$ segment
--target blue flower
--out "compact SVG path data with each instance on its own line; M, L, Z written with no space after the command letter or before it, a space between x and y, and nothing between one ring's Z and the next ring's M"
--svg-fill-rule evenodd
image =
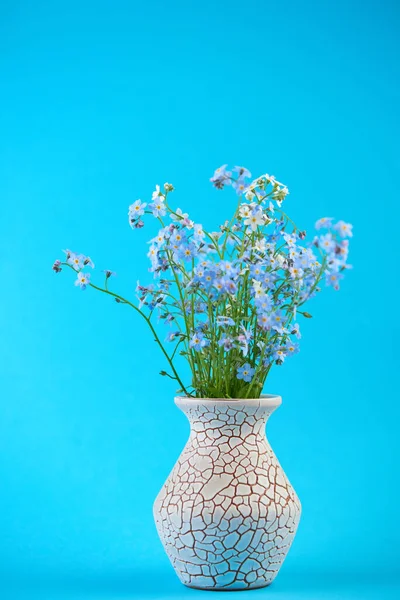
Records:
M233 169L233 171L238 173L239 177L247 178L251 178L251 173L247 168L240 166L235 166Z
M335 272L331 272L333 273L327 273L326 276L326 283L328 286L332 286L335 290L339 290L339 280L343 278L342 274Z
M178 245L179 246L184 243L185 243L186 239L186 234L185 232L180 230L181 229L175 229L174 232L170 238L170 242Z
M282 233L282 234L285 241L288 246L292 248L293 247L295 246L297 239L297 237L295 233L289 234L285 232Z
M252 333L250 330L246 330L246 329L242 324L240 327L242 331L242 334L241 334L236 338L241 348L243 356L245 357L248 355L249 349L249 343L252 338Z
M218 316L216 319L217 324L220 326L234 326L235 324L234 320L230 317L226 316Z
M264 330L268 330L270 329L272 324L271 315L265 312L263 312L258 315L257 322L260 328Z
M279 347L273 352L272 356L274 360L278 362L278 364L282 364L284 361L286 356L285 349L286 348Z
M168 333L165 339L165 341L170 342L174 341L174 340L180 336L180 332L178 331L173 331Z
M231 179L232 173L229 171L227 171L227 164L225 164L215 170L213 177L209 179L214 185L218 189L223 189L224 185L228 185L231 183Z
M268 294L264 294L255 298L255 305L257 309L257 312L269 312L272 310L273 300L272 296Z
M284 316L282 312L278 310L271 314L271 325L273 329L279 333L283 333L284 331Z
M255 369L251 367L250 363L245 363L243 366L238 368L237 371L237 378L246 382L250 382L251 381L255 371Z
M75 286L79 286L81 290L85 290L86 288L90 283L90 274L88 273L79 272L77 275L77 279L75 282Z
M257 280L262 281L265 275L265 271L261 263L257 263L250 266L250 273L251 277Z
M151 242L151 243L156 244L160 247L165 243L166 236L168 231L168 227L164 227L166 228L162 228L158 233L157 236L152 239Z
M343 221L338 221L333 227L339 234L342 238L352 237L353 236L352 229L352 225Z
M196 241L201 242L205 236L202 225L200 224L195 224L193 228L193 236Z
M152 211L152 213L154 217L165 216L166 212L166 208L164 203L164 199L162 196L158 196L149 206L149 207Z
M209 345L209 341L205 338L204 339L204 334L200 332L196 332L191 339L189 345L192 348L197 351L202 351L202 349L208 345Z
M275 281L276 281L278 277L275 273L271 272L267 272L264 277L264 284L268 289L272 289L274 287Z
M148 254L147 252L147 256L150 258L152 265L153 266L158 265L159 261L159 250L157 246L153 245L151 245Z
M83 268L83 261L84 257L83 255L74 253L75 252L66 251L67 255L67 257L66 262L72 266L75 268L73 269L79 269Z
M226 286L227 281L223 278L218 278L214 280L213 286L219 294L222 294L226 292L227 291Z
M299 280L303 277L304 273L303 269L302 269L295 265L295 266L289 268L289 272L291 276L292 279Z
M239 177L237 180L232 183L232 187L236 190L237 195L242 195L246 193L248 189L249 186L245 181L244 177Z
M207 270L206 272L205 270L203 277L201 278L201 282L204 288L206 289L210 289L213 285L215 277L215 273L211 270Z
M296 342L292 342L294 341L290 340L286 343L285 347L288 356L296 354L299 352L299 344Z
M230 279L226 279L225 282L225 288L228 293L234 295L232 294L236 294L237 290L237 286L235 282L234 281Z
M293 336L294 334L296 338L300 340L301 336L299 325L298 323L294 323L294 324L290 326L290 331Z
M294 267L297 268L302 269L306 269L311 268L316 259L312 251L311 250L309 251L303 251L298 255L294 258Z
M334 251L336 243L331 233L327 233L319 238L318 240L318 244L322 249L328 253Z
M230 351L233 347L233 340L231 337L224 333L218 341L218 346L223 347L225 351Z
M129 207L128 215L130 223L132 227L134 223L139 220L139 217L143 215L145 211L144 210L147 205L146 203L142 203L140 199L138 199L131 205Z
M190 242L186 244L182 244L179 249L178 254L179 258L181 258L186 261L190 261L196 257L197 253L197 249L195 245L191 242Z
M230 261L222 261L219 265L222 271L231 278L232 278L236 277L239 273L239 268L236 266Z
M317 230L325 228L325 229L329 229L332 227L333 219L334 218L329 217L325 217L320 219L315 223L315 227Z

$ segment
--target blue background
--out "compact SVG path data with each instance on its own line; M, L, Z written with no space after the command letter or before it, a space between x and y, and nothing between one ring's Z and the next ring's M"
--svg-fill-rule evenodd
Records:
M173 404L174 383L156 375L166 365L138 315L92 290L82 293L74 287L72 273L53 274L50 267L65 247L91 255L97 267L117 270L114 289L133 297L136 280L149 281L146 243L155 230L130 231L126 207L138 197L148 201L155 184L170 181L176 186L174 201L211 230L230 215L236 200L232 191L216 192L207 180L221 163L245 165L256 175L268 171L290 187L286 209L310 234L316 217L334 216L355 224L350 259L356 268L347 274L340 293L327 289L308 306L314 318L303 323L302 353L271 374L266 391L283 395L283 405L270 421L267 435L303 503L303 518L293 548L273 587L245 593L274 598L395 598L399 592L395 576L399 558L398 479L398 363L394 354L399 338L397 253L398 249L399 101L399 10L395 2L361 0L326 2L204 1L200 2L36 1L3 0L0 5L0 277L2 288L0 303L0 565L2 598L187 598L202 594L182 587L170 568L152 524L152 502L189 435L185 418Z

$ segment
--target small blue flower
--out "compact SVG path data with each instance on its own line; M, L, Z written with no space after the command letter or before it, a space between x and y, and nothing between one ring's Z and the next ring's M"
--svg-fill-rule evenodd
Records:
M282 364L284 361L286 356L285 349L284 347L279 347L273 352L272 356L274 360L278 362L278 364Z
M271 289L273 288L275 283L278 278L278 277L275 273L271 272L267 272L265 275L263 282L267 289Z
M225 351L230 351L233 347L233 340L231 337L224 333L218 341L218 346L223 347Z
M329 253L335 250L335 244L336 246L335 240L332 235L331 232L319 237L318 242L318 244L320 248Z
M200 281L203 287L208 290L212 287L215 279L215 275L213 271L208 270L204 272L203 276Z
M282 234L285 241L287 245L291 248L292 248L295 246L297 239L297 237L295 233L289 234L285 232L282 233Z
M250 363L245 363L243 366L238 368L237 371L237 378L246 382L250 382L251 381L255 371L255 369L251 367Z
M184 260L185 261L190 261L196 257L197 253L197 249L195 245L191 242L189 242L189 243L181 245L178 251L178 257Z
M218 316L216 320L218 325L221 326L234 326L235 324L234 320L230 317L226 316Z
M226 292L227 291L226 286L227 281L223 278L218 278L214 280L213 286L218 294L222 294Z
M250 266L250 273L251 277L259 281L263 280L265 275L265 271L261 263L257 263Z
M352 229L352 225L343 221L338 221L333 227L339 234L342 238L352 237L353 236Z
M149 206L151 210L154 217L156 217L165 216L166 212L166 208L162 196L158 196L158 198L153 201Z
M229 171L227 171L227 164L225 164L215 170L213 177L209 179L214 185L218 189L223 189L224 185L228 185L231 183L231 179L232 173Z
M150 258L152 265L153 266L154 266L158 265L159 261L159 249L157 246L153 245L151 245L148 254L147 252L147 256Z
M271 328L272 322L271 317L272 316L265 312L263 312L259 314L257 319L257 323L261 329L266 330L272 329Z
M326 282L327 286L332 286L335 290L339 290L339 282L343 277L344 276L340 273L334 272L330 273L326 273Z
M228 293L233 295L236 294L237 290L237 286L235 282L231 279L227 279L225 282L225 288Z
M240 166L235 166L233 169L233 171L238 173L239 177L247 178L251 178L251 173L247 168Z
M224 273L231 278L235 278L239 273L239 268L229 261L224 261L219 264L219 266Z
M193 228L193 236L196 241L201 242L205 236L202 225L200 224L195 224Z
M178 331L171 331L173 332L169 332L165 339L166 342L171 342L173 341L180 336L180 332Z
M83 255L74 253L75 252L66 251L67 253L67 257L66 262L72 266L75 268L73 269L80 269L84 267L83 263L84 257Z
M209 341L205 338L204 339L204 334L200 332L196 332L191 339L189 345L192 348L197 351L202 351L203 348L209 345Z
M129 207L128 215L130 223L132 227L136 221L144 214L145 210L144 210L147 205L146 203L142 203L140 199L138 199L131 205Z
M235 190L238 195L242 195L246 193L248 189L249 185L246 182L244 177L239 177L237 180L232 183L232 186Z
M288 356L296 354L299 352L299 344L296 342L291 341L293 340L289 340L286 344L285 348Z
M257 309L258 312L269 312L272 310L273 300L272 296L268 294L264 294L255 298L255 305Z
M77 275L77 279L75 282L75 286L79 286L81 290L85 290L86 288L90 283L90 274L88 273L79 272Z
M329 217L325 217L320 219L315 223L315 228L318 230L325 228L326 229L330 229L332 226L333 222L333 218Z
M175 229L171 237L170 238L170 242L173 243L177 244L179 246L185 243L186 241L186 233L183 231L179 229Z
M273 329L279 333L283 333L284 331L284 316L282 312L283 311L276 310L271 316L271 325Z
M293 336L294 334L296 338L300 340L301 336L299 325L298 323L294 323L294 324L290 326L290 331Z

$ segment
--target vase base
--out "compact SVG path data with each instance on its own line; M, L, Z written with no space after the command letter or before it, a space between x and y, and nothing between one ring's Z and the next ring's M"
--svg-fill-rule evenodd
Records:
M243 587L203 587L185 583L183 585L189 588L203 591L222 592L237 592L248 591L262 588L270 586L274 582L267 582L256 584L258 583L247 585Z

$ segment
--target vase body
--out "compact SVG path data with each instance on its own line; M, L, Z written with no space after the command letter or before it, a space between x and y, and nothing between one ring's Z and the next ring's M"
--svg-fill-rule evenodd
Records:
M285 475L266 438L265 425L269 416L281 402L280 396L264 396L259 399L233 400L175 398L176 405L187 415L191 426L190 437L177 462L154 503L154 516L159 535L168 556L182 583L191 587L213 590L251 589L269 585L277 575L293 540L299 521L301 509L297 496Z

